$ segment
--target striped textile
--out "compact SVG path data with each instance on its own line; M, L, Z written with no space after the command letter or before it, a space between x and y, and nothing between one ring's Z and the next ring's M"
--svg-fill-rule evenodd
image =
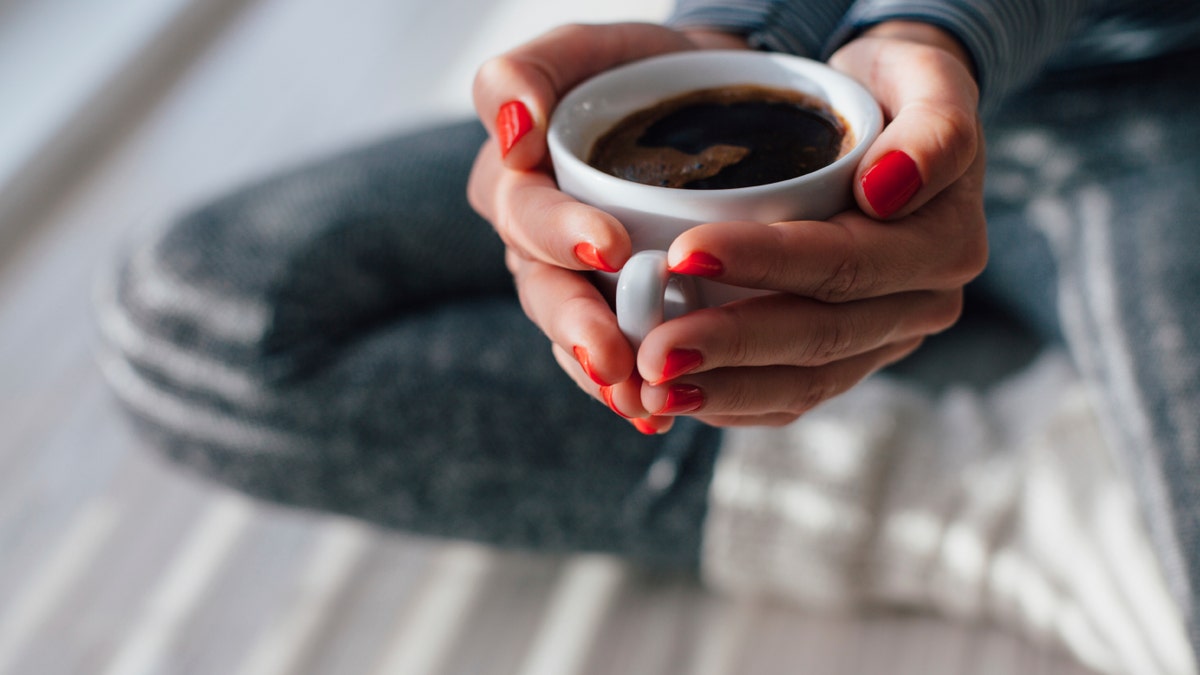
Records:
M752 46L810 56L827 56L864 28L892 19L915 19L942 26L959 37L975 60L981 85L982 107L989 108L1047 66L1064 68L1146 58L1200 44L1200 3L1177 0L1141 2L1130 0L856 0L817 0L806 2L791 0L748 0L737 4L715 0L680 0L668 23L678 26L713 26L746 34Z

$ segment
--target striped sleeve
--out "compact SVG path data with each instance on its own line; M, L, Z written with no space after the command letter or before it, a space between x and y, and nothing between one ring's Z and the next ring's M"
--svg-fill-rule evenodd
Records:
M792 0L741 0L734 2L715 0L678 0L673 12L667 23L677 28L698 27L709 27L745 35L750 46L759 49L795 54L815 58L820 57L829 38L842 21L853 0L810 0L803 2Z
M866 28L888 20L903 19L920 21L942 27L958 37L974 58L981 91L981 107L987 108L1033 77L1073 33L1079 28L1090 0L856 0L820 54L824 57Z

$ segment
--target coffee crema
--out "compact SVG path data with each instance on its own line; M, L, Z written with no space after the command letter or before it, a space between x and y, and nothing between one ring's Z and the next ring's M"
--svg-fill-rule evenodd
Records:
M588 164L610 175L643 184L684 189L724 189L766 184L794 178L829 165L853 146L854 138L843 118L824 101L801 92L754 85L738 85L692 91L634 112L619 121L595 142L587 159Z

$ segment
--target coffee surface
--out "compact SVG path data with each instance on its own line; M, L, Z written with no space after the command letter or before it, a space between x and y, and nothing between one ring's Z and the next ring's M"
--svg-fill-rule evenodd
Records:
M771 183L809 173L833 162L853 143L845 123L825 102L800 92L748 84L695 91L663 101L623 118L595 142L587 163L600 170L623 179L651 185L689 189L724 189Z

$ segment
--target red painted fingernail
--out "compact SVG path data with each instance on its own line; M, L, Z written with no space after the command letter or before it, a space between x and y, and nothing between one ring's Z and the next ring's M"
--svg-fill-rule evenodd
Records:
M616 414L624 418L628 419L630 417L617 408L614 401L612 387L610 386L602 386L600 389L600 393L607 406Z
M880 216L885 218L893 214L907 203L923 185L916 163L904 152L897 150L885 155L863 174L861 183L865 197L872 207Z
M579 261L585 265L594 269L605 272L617 272L617 268L613 267L605 261L600 255L598 250L593 244L586 242L581 242L575 246L573 250L574 254Z
M677 264L670 267L670 271L674 273L706 277L715 277L723 273L724 267L720 260L710 254L702 252L693 252Z
M573 347L573 353L576 359L580 364L585 373L597 384L603 386L607 386L612 383L607 382L596 373L590 361L589 354L585 348L577 345Z
M500 107L495 122L496 131L502 157L506 156L520 139L533 128L533 119L527 107L520 101L515 100L505 103Z
M704 392L698 387L691 385L677 384L669 386L665 405L655 414L675 414L695 412L701 408L705 402Z
M643 434L648 435L656 435L660 432L648 421L640 418L635 418L630 421L636 429Z
M664 369L660 379L652 384L657 385L680 376L695 369L703 363L703 356L699 351L687 349L672 349L666 356Z

